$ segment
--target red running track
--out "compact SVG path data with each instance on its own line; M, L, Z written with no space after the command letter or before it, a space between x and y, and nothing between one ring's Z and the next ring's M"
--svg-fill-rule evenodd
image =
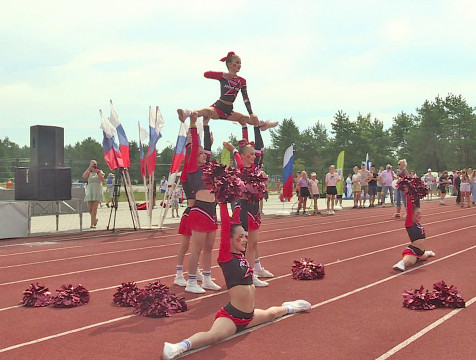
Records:
M259 246L262 263L276 275L269 287L256 290L256 308L263 308L298 298L307 299L314 306L310 312L282 318L240 334L219 344L190 353L189 359L240 359L249 354L258 359L407 359L411 357L421 359L476 359L474 339L476 284L474 277L476 270L476 210L449 206L444 207L435 202L422 202L423 224L427 232L427 247L438 255L402 274L392 270L408 240L403 221L392 219L393 210L389 208L343 210L334 216L308 217L264 218ZM172 285L175 269L175 258L180 239L174 230L162 231L73 234L1 241L0 249L0 359L25 359L31 356L48 359L159 359L164 341L177 342L196 332L208 329L217 310L229 300L226 291L210 292L202 296L184 293L183 288ZM112 303L112 295L122 281L136 281L139 287L158 278L189 303L189 311L169 318L154 319L132 315L132 309L115 307ZM25 308L18 305L23 291L32 281L47 285L53 292L64 283L83 284L91 293L91 303L75 309ZM412 311L402 307L402 291L422 286L431 289L432 284L441 280L456 285L467 302L467 308L459 310L441 309L430 311ZM308 256L326 265L326 278L314 281L296 281L290 277L293 260ZM215 265L212 271L217 283L224 286L224 278Z

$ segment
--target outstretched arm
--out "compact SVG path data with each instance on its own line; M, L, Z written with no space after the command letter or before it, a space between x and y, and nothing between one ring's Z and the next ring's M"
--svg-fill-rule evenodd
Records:
M407 204L407 213L405 223L405 227L411 227L413 224L413 207L415 206L411 200L407 192L405 195L406 196Z
M230 236L231 228L231 224L229 215L228 210L227 203L220 203L221 227L221 239L218 258L219 262L225 262L229 261L232 257L231 252L231 240Z
M199 145L199 139L196 124L191 122L190 126L190 130L192 137L192 143L190 155L187 167L187 172L192 173L198 170L198 166L197 164Z
M241 89L242 94L245 106L249 114L249 115L253 115L253 111L252 110L251 105L247 91L247 87L246 82L243 78L244 84Z
M204 73L204 77L211 79L213 79L220 80L224 73L222 72L220 72L208 71Z

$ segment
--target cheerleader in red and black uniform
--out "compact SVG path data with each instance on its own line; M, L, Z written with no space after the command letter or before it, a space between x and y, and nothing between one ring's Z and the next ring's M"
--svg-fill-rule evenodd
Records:
M221 96L214 104L209 107L199 110L194 111L179 109L177 110L179 118L182 122L192 114L197 117L204 116L214 119L224 119L232 121L236 121L241 124L260 125L263 130L277 126L278 122L266 121L259 121L257 116L253 113L247 91L247 85L245 79L237 75L241 68L241 59L234 52L230 52L223 58L219 61L225 62L229 73L221 72L216 72L210 71L203 73L206 78L219 80L220 84ZM240 91L241 91L246 108L250 116L233 111L233 104L237 96Z
M235 223L241 223L248 235L248 244L246 254L248 261L255 266L254 276L253 281L255 286L260 287L267 287L268 283L259 279L259 277L272 278L274 275L263 267L260 262L259 257L257 243L258 245L258 231L261 223L261 219L259 205L259 201L248 202L247 198L242 198L234 209L233 214L233 219ZM261 172L260 168L262 164L264 146L259 127L254 127L255 138L255 142L254 146L246 141L242 143L238 151L243 163L237 163L238 168L243 171L252 171ZM236 149L230 143L224 143L224 147L231 151L236 152ZM244 132L243 134L246 140L247 134Z
M285 302L280 306L276 306L263 310L254 308L254 298L255 288L252 277L253 271L243 253L247 245L247 241L244 228L239 224L231 225L227 205L228 204L220 204L221 224L221 240L218 259L218 263L222 269L230 297L230 302L216 314L214 323L208 331L197 333L182 341L174 344L165 342L162 355L165 360L173 359L189 350L198 348L218 342L240 331L275 319L285 315L305 311L311 309L311 304L303 299L290 302Z
M215 195L208 190L205 186L202 179L203 171L202 167L207 161L207 156L203 147L199 146L199 140L196 125L196 119L192 117L190 123L190 130L192 138L192 143L190 155L186 168L187 176L187 180L190 184L191 190L195 195L195 200L193 205L190 210L187 221L187 225L191 231L191 245L189 263L189 276L185 291L195 293L204 293L205 289L218 290L222 288L214 283L211 278L211 255L215 239L217 227L216 206ZM200 254L203 249L202 263L203 269L203 279L202 286L198 285L196 271L198 264Z
M425 251L425 240L426 236L424 228L420 223L421 217L421 212L420 208L413 204L408 192L408 188L404 186L404 190L407 202L407 213L405 222L405 226L410 239L411 243L402 253L403 259L393 266L394 269L401 271L405 271L407 267L412 266L419 260L423 261L428 259L428 257L432 257L436 254L432 251Z
M181 240L181 244L177 255L176 276L173 283L180 286L187 286L187 282L183 275L183 265L185 253L188 251L192 232L189 225L188 219L190 211L194 204L195 200L195 193L190 181L188 181L187 169L191 147L191 143L186 144L186 157L185 155L183 170L181 174L180 180L187 199L187 207L182 216L179 227L178 233L182 235ZM207 156L207 161L211 158L211 152L212 140L208 124L209 119L205 118L203 119L204 129L204 150ZM203 281L203 275L200 271L197 264L196 277L197 281Z

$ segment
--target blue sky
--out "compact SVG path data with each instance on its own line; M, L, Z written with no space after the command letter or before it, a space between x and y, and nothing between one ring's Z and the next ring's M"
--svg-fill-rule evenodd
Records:
M2 0L3 10L0 16L0 138L8 137L20 145L29 145L29 127L33 125L52 125L65 127L65 144L72 144L89 136L101 141L99 109L109 114L109 98L113 101L129 139L138 140L137 121L147 126L149 106L159 106L166 122L158 148L175 143L179 125L176 114L176 108L203 108L215 102L219 95L219 82L203 78L203 72L209 70L222 71L227 68L217 60L234 50L242 59L241 75L247 79L250 98L255 113L262 119L280 120L292 117L302 130L319 120L329 128L334 114L341 109L353 119L360 113L371 113L388 127L400 111L411 113L426 100L451 93L463 95L471 106L476 106L476 2L472 1L302 1L263 0L259 1L85 1L79 2L46 0L13 2ZM240 127L231 123L216 121L211 124L216 140L221 142L231 133L240 135ZM235 103L235 110L246 113L240 94Z

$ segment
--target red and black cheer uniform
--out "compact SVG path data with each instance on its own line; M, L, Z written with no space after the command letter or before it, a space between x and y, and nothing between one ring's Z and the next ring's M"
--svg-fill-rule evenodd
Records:
M248 95L247 90L246 80L239 76L230 79L226 79L223 72L218 72L208 71L203 74L206 78L219 80L220 84L221 95L219 100L210 106L215 108L221 119L227 119L233 112L233 105L224 104L221 100L233 103L237 96L240 89L243 97L244 103L249 114L251 115L253 114L250 102Z
M406 229L410 239L412 243L417 240L426 238L425 230L421 224L413 222L413 211L414 205L411 200L407 193L406 195L407 203L408 204L407 209L407 214L405 224ZM410 255L420 258L426 251L412 245L409 245L402 253L403 256Z
M201 232L210 232L217 229L216 202L213 203L195 200L194 205L190 210L187 221L189 229ZM199 148L199 139L197 129L196 127L191 127L190 130L192 137L192 143L191 150L186 169L187 175L187 182L189 182L191 190L195 196L198 191L206 188L206 187L202 179L203 169L197 165L198 152ZM209 129L205 130L205 126L203 132L208 131L208 135L209 137ZM205 132L205 139L207 136Z
M233 211L233 221L236 223L241 223L246 232L260 229L259 228L261 223L261 215L259 209L259 202L249 202L245 199L240 199ZM254 127L255 137L256 143L254 144L255 148L255 163L248 168L244 168L243 162L237 162L237 166L242 172L249 171L253 171L260 172L262 164L264 150L264 146L259 127Z
M228 211L227 204L220 204L221 224L221 241L219 250L218 263L222 270L228 290L239 285L243 285L248 286L253 284L253 270L250 266L243 253L231 253L231 225ZM235 324L238 331L242 331L253 320L254 312L249 313L243 312L237 309L229 302L225 307L218 311L215 318L224 317L231 319Z
M188 144L186 148L186 157L185 155L183 170L180 179L181 183L187 199L195 199L195 192L194 188L192 184L189 180L187 170L189 160L191 144ZM187 236L191 236L191 230L188 222L188 218L190 213L191 207L187 206L182 216L179 227L178 233ZM211 139L210 135L209 126L204 126L204 150L207 155L207 162L209 161L211 154Z

